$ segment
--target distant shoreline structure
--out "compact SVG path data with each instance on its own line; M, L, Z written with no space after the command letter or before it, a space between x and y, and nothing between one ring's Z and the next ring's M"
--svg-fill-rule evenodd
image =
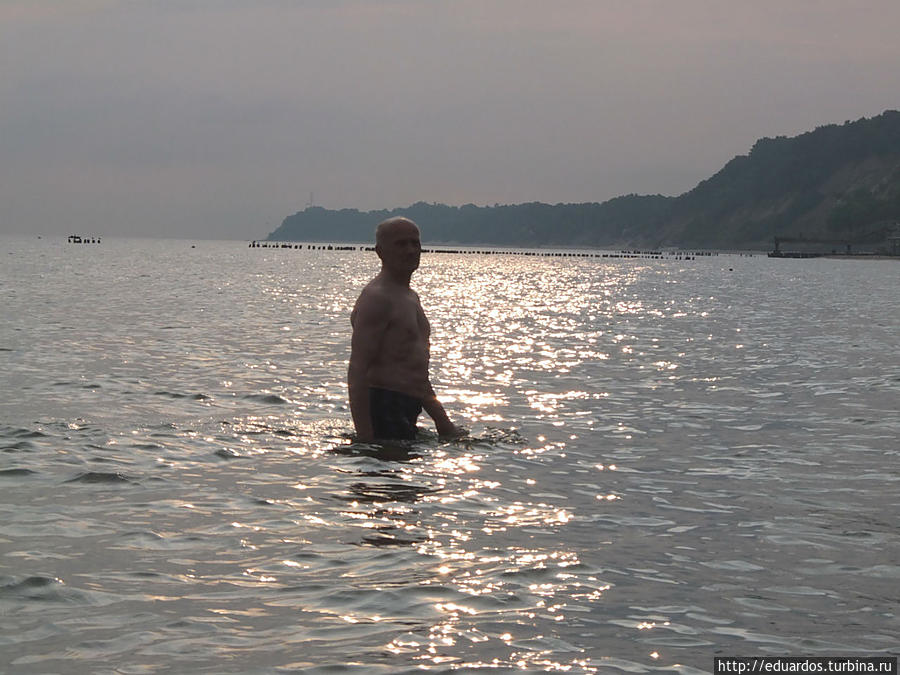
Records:
M422 253L437 254L499 255L529 257L651 259L692 260L698 257L712 257L720 254L715 251L645 250L596 250L560 248L464 247L450 245L422 248ZM359 251L374 252L375 248L368 244L278 242L263 240L254 240L249 243L249 248L309 250L322 251ZM741 252L740 255L753 256L756 252Z
M771 258L812 258L823 257L857 259L900 259L900 222L891 222L874 231L867 237L847 238L795 236L778 235L774 237L774 248L767 256ZM798 246L792 250L783 250L782 244L793 244Z
M101 237L97 236L86 237L81 235L71 234L73 235L69 235L67 239L68 243L77 244L101 244Z

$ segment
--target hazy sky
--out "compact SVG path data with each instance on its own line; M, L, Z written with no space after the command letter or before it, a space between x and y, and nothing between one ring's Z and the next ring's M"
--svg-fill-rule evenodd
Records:
M260 239L309 201L328 208L391 208L422 200L458 204L601 201L626 193L680 195L764 136L790 135L900 107L900 3L896 0L197 0L0 0L0 233L169 236Z

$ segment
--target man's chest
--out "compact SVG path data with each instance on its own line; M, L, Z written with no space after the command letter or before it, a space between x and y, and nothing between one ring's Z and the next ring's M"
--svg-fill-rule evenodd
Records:
M389 330L404 334L407 339L428 339L430 332L430 325L418 299L414 295L410 297L404 297L393 304L389 325Z

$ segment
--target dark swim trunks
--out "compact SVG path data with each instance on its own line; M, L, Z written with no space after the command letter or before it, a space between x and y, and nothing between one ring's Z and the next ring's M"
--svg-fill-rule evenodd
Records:
M415 439L417 431L416 420L422 409L422 400L397 392L379 388L369 387L370 405L374 436L376 439L409 440Z

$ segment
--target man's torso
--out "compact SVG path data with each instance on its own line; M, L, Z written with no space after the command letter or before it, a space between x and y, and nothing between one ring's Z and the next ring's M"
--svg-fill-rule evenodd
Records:
M379 293L390 300L388 307L389 318L376 356L367 373L367 385L402 393L421 399L426 396L428 377L430 326L415 292L410 289L391 289L371 282L362 293L361 300L365 302L367 293Z

